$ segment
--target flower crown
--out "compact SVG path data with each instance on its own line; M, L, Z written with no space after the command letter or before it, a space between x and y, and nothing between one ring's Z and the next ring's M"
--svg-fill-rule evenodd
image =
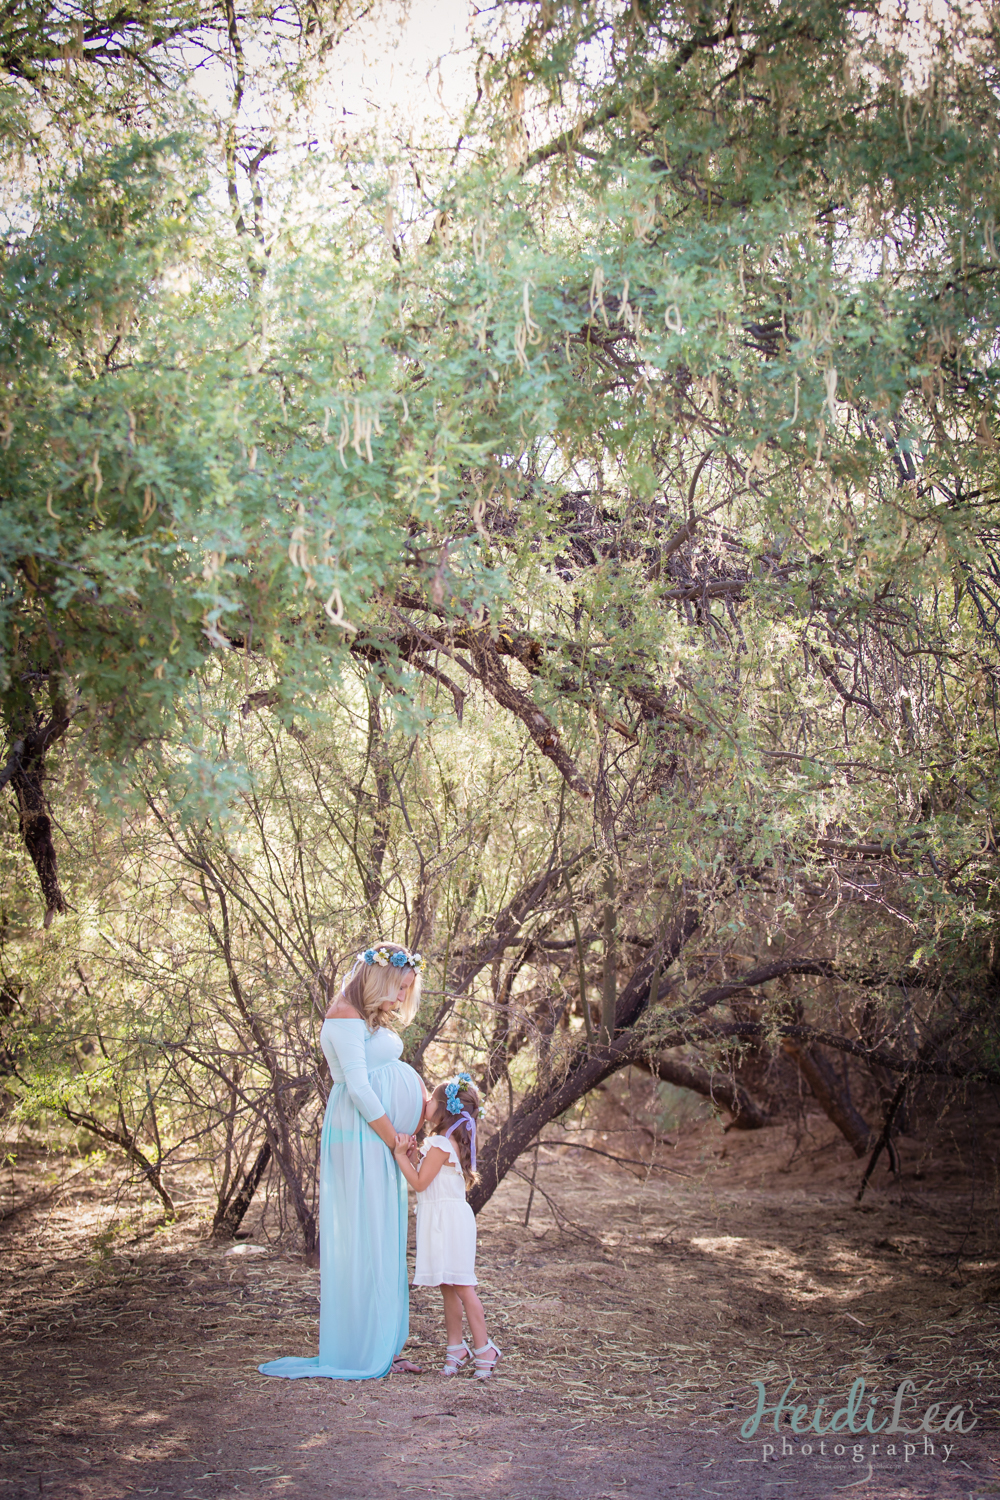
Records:
M357 959L368 965L376 965L380 967L392 966L399 969L409 966L419 973L423 966L423 960L419 953L409 954L404 950L390 952L384 945L374 948L370 948L359 954Z
M460 1072L445 1085L445 1101L448 1112L452 1115L461 1115L465 1108L460 1098L460 1085L472 1085L473 1081L469 1072Z
M482 1110L475 1104L471 1114L460 1099L460 1087L465 1086L471 1088L478 1094L470 1074L466 1072L461 1072L445 1084L445 1102L449 1114L456 1117L443 1133L445 1139L451 1137L461 1125L465 1126L469 1140L471 1170L474 1174L477 1169L477 1130L476 1119L481 1116Z

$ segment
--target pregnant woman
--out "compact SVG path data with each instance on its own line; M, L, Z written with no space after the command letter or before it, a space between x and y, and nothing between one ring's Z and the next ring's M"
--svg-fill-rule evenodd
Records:
M400 1060L403 1043L390 1024L394 1011L405 1026L419 1007L421 958L398 945L382 943L358 956L321 1028L320 1040L333 1080L322 1131L320 1174L320 1242L321 1298L318 1358L282 1358L258 1366L262 1374L287 1378L318 1377L355 1380L383 1377L392 1368L416 1370L399 1357L409 1331L408 1279L406 1266L407 1188L393 1156L397 1135L415 1132L423 1112L425 1093L420 1075Z

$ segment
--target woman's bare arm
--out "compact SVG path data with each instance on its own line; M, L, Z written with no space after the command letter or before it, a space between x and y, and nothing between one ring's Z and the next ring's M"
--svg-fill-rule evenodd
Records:
M386 1145L390 1151L394 1151L397 1134L386 1113L374 1120L367 1123L374 1130Z

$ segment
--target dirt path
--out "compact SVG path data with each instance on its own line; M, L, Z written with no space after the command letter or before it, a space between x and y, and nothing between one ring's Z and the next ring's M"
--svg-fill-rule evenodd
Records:
M855 1210L856 1162L826 1135L788 1172L789 1143L773 1131L769 1143L702 1130L669 1157L679 1176L659 1172L644 1180L580 1152L542 1157L531 1221L525 1229L526 1186L512 1179L480 1218L481 1270L491 1327L506 1356L493 1382L402 1376L364 1384L266 1381L255 1373L259 1360L315 1348L318 1275L295 1256L247 1245L220 1250L205 1244L194 1205L179 1225L153 1234L140 1212L107 1229L106 1180L98 1169L80 1173L69 1189L0 1222L4 1315L0 1500L56 1494L68 1500L158 1495L183 1500L284 1496L371 1500L408 1495L509 1497L513 1500L663 1496L927 1497L1000 1495L996 1353L1000 1345L1000 1287L995 1254L985 1253L990 1223L951 1187L945 1164ZM762 1428L751 1441L739 1437L761 1380L772 1403L793 1379L810 1418L821 1395L827 1420L860 1377L878 1398L876 1422L889 1413L899 1381L909 1378L900 1425L915 1428L930 1402L942 1403L933 1427L957 1404L981 1418L975 1431L896 1436L893 1455L885 1436L854 1435L838 1456L835 1438ZM435 1295L414 1294L412 1350L436 1369L441 1332ZM40 1166L23 1160L13 1199L46 1188Z

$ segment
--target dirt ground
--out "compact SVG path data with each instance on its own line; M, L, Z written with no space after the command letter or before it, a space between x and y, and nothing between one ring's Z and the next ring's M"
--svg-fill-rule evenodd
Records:
M511 1177L480 1217L479 1274L491 1329L505 1355L490 1382L436 1375L443 1341L436 1293L414 1293L410 1352L428 1373L363 1383L266 1380L255 1369L265 1358L315 1352L318 1276L298 1255L253 1242L219 1248L204 1239L204 1202L189 1200L177 1224L158 1227L151 1207L114 1194L111 1164L21 1149L0 1182L3 1326L0 1500L50 1495L95 1500L155 1495L190 1500L243 1496L394 1500L410 1495L552 1500L629 1496L856 1497L860 1500L999 1495L1000 1301L995 1192L982 1169L969 1176L968 1141L903 1147L903 1176L896 1184L882 1171L860 1210L854 1204L860 1165L823 1121L802 1141L781 1128L744 1135L704 1123L657 1153L658 1170L639 1173L576 1147L541 1151L528 1226L526 1180ZM956 1405L949 1432L817 1436L765 1419L755 1436L741 1437L763 1381L769 1405L794 1381L802 1429L823 1397L822 1424L841 1408L858 1378L866 1382L856 1426L877 1394L876 1428L905 1380L899 1428L940 1424ZM587 1136L599 1150L631 1157L634 1142Z

